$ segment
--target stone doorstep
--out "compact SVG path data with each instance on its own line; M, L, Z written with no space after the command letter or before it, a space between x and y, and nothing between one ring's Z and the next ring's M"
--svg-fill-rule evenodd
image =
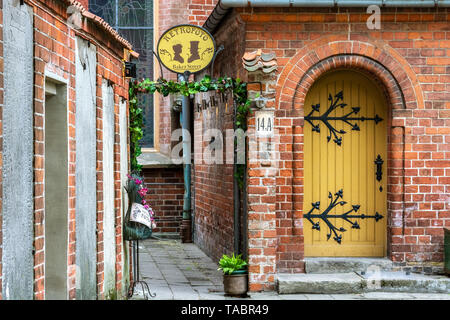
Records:
M154 232L153 235L159 239L164 240L176 240L180 239L180 235L179 233L171 232L164 232L166 233L158 232L160 233Z
M443 276L430 276L419 274L411 274L407 275L403 272L386 272L383 271L374 273L367 273L363 275L352 272L348 273L322 274L277 274L277 290L279 294L299 294L303 293L322 294L367 293L368 292L394 292L417 293L450 293L450 278Z
M371 258L331 257L318 258L305 258L305 272L309 274L343 273L358 272L362 271L367 272L378 270L383 271L391 271L393 266L393 262L386 258Z

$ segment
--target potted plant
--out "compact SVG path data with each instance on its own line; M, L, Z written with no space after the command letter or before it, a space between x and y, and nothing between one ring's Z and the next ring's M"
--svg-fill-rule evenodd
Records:
M248 289L248 281L247 262L241 258L241 254L235 256L234 252L231 257L225 254L222 257L219 262L219 269L217 270L222 270L224 275L223 281L225 294L232 296L246 296Z

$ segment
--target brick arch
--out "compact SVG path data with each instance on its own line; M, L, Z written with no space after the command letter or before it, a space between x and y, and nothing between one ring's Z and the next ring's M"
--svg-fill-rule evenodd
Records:
M381 41L373 43L369 39L359 36L357 40L349 40L347 35L333 35L320 38L298 51L296 55L291 58L281 73L277 82L277 108L286 110L301 109L308 90L315 81L327 71L340 68L357 69L374 76L377 81L382 83L393 109L405 108L410 109L424 109L423 94L415 73L405 59L393 49Z
M334 70L352 70L359 71L371 77L373 81L379 85L380 89L384 92L386 100L390 102L390 109L404 109L406 105L404 97L398 83L391 73L387 70L378 62L363 56L353 55L338 55L324 59L309 69L304 75L297 86L291 106L292 109L301 109L304 103L304 100L311 86L323 75Z

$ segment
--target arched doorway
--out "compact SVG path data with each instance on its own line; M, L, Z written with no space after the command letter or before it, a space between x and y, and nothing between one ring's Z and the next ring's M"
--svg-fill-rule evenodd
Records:
M310 89L305 99L304 152L304 200L303 204L305 256L310 257L326 256L331 257L382 257L386 255L387 187L387 139L388 107L383 94L377 84L360 72L348 70L337 70L327 73L317 80Z

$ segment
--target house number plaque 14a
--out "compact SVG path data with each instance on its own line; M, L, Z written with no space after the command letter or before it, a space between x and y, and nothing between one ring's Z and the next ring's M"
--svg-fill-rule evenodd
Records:
M255 114L255 124L256 136L259 137L273 137L274 135L274 112L272 111L256 111Z

